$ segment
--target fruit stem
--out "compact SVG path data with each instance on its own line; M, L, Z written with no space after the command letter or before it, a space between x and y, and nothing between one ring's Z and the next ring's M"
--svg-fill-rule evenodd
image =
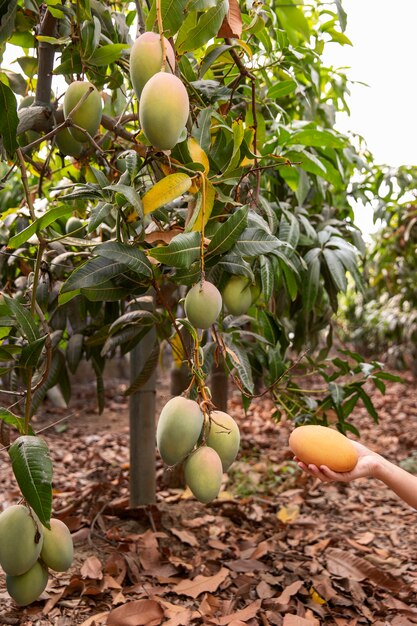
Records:
M161 0L156 0L156 13L157 17L158 29L160 37L162 52L162 62L161 71L166 71L166 64L167 54L164 35L163 32L163 26L161 6Z
M201 286L205 279L205 261L204 254L205 232L205 214L206 192L206 178L204 174L200 172L200 176L202 180L201 190L202 194L201 215L201 229L200 250L200 254Z

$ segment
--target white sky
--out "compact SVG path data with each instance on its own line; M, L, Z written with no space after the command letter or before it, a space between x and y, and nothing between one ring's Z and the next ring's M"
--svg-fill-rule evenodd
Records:
M328 45L324 60L328 64L339 67L350 67L346 72L351 80L365 82L370 86L351 85L351 95L348 99L351 112L350 117L339 115L336 128L342 132L351 131L356 132L363 136L377 163L396 166L403 165L417 165L417 78L416 74L417 54L417 0L341 0L349 20L345 33L352 40L353 46ZM365 234L374 231L370 207L355 207L356 222Z

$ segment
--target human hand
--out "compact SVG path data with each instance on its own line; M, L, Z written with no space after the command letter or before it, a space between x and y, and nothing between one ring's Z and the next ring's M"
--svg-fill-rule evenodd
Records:
M353 470L346 472L336 472L323 465L319 467L312 464L307 465L295 456L295 459L301 469L310 475L319 479L323 482L341 481L342 482L350 482L358 478L375 476L378 467L382 459L379 455L360 443L352 440L350 440L357 452L358 456L358 461Z

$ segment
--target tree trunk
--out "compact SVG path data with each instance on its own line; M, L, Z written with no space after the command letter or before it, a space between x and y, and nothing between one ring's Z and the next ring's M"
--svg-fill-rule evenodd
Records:
M222 411L227 412L228 394L228 376L225 370L221 365L216 365L214 362L211 372L210 387L212 396L212 400L217 409Z

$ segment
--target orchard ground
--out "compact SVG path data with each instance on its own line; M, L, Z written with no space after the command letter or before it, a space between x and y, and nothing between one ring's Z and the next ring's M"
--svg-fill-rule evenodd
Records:
M72 529L75 546L75 560L69 572L51 575L48 587L38 602L25 609L17 609L5 590L4 575L0 576L0 624L27 626L111 626L212 624L217 625L339 626L376 625L406 626L417 623L417 593L416 512L401 502L379 482L364 480L351 484L322 484L302 474L293 462L287 443L292 423L272 421L273 403L267 396L256 400L245 417L237 391L231 390L228 412L239 422L242 438L241 453L225 479L220 499L208 505L199 504L187 491L167 487L167 470L158 459L156 505L135 511L128 509L129 436L127 399L122 395L127 381L114 378L106 381L106 410L98 416L93 382L77 383L69 409L58 409L47 400L32 423L37 432L68 414L69 418L44 431L54 462L54 513ZM417 428L417 398L416 379L404 373L404 384L390 384L386 396L372 397L381 419L377 426L358 408L353 420L361 432L361 441L398 463L407 460L407 468L417 472ZM0 506L5 507L17 502L20 494L3 450L0 495ZM158 372L158 411L169 398L169 371Z

